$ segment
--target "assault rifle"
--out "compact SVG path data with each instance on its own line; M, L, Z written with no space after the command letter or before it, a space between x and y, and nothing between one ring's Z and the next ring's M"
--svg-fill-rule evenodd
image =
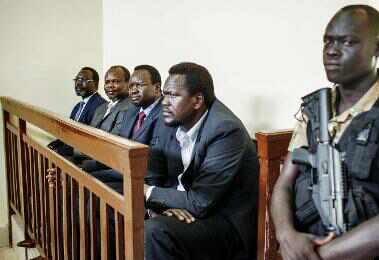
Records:
M328 130L328 122L331 114L330 103L330 88L324 88L319 91L318 99L319 106L313 109L319 109L319 138L316 153L310 153L307 149L303 148L294 149L292 153L292 162L296 164L302 164L311 167L311 177L312 183L311 187L312 193L312 198L321 218L322 222L328 231L340 235L347 231L347 225L344 214L344 205L347 197L346 190L346 175L343 169L343 157L331 141Z

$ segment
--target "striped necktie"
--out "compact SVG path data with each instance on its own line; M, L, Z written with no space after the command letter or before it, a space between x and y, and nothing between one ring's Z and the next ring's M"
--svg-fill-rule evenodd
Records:
M74 118L75 121L79 121L81 115L84 108L85 103L86 102L83 101L79 102L79 106Z

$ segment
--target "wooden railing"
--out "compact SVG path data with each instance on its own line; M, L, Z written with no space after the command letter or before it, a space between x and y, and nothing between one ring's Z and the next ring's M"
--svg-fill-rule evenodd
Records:
M24 222L26 238L34 243L41 255L41 259L79 259L83 260L92 259L108 259L110 235L109 229L114 227L114 238L116 250L116 259L142 260L144 256L144 213L143 180L147 165L148 147L144 145L120 138L69 120L37 107L29 105L7 97L1 97L4 120L4 132L8 201L9 205L9 219L12 214L17 214ZM122 173L124 177L124 195L121 195L89 175L61 156L42 145L29 133L28 128L29 124L40 128L78 150Z
M290 141L292 133L291 131L283 131L279 132L260 132L256 133L256 137L258 149L258 155L260 163L259 191L258 226L258 238L257 255L259 260L274 260L281 259L278 253L278 244L275 238L274 227L269 212L269 204L275 182L279 176L282 163L288 151L288 145Z

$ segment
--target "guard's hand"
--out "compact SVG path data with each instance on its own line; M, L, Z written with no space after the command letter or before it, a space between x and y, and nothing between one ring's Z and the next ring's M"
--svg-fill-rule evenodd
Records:
M328 242L328 240L325 240L310 234L302 233L295 231L288 231L286 235L281 236L280 241L280 250L283 260L321 260L317 252L317 247Z
M180 220L181 221L185 222L189 224L195 221L195 219L187 210L183 209L167 209L161 214L168 216L173 216Z

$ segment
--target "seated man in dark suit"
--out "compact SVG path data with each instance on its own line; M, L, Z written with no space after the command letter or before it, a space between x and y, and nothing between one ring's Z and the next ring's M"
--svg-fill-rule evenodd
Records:
M240 120L223 104L214 96L213 79L205 67L192 63L180 63L170 68L163 90L162 110L164 123L158 128L157 137L152 145L144 189L147 208L152 209L155 216L145 221L145 255L147 260L194 259L232 259L237 256L246 259L254 259L256 239L256 218L259 165L255 149L247 131Z
M98 128L107 132L111 132L114 134L118 134L118 130L123 121L123 115L131 105L131 103L128 97L129 95L129 86L130 72L124 67L120 65L116 65L109 68L105 76L104 86L104 90L110 101L99 106L96 110L90 125L94 127Z
M104 84L104 90L111 102L101 104L95 111L93 118L90 125L94 127L113 134L118 134L123 121L124 114L128 109L132 105L128 97L129 93L129 89L128 84L129 84L130 72L124 67L120 65L110 67L105 75ZM91 168L93 160L87 156L75 150L72 161L80 167L89 171Z
M82 101L81 101L75 105L70 115L70 119L74 120L81 123L88 125L90 124L93 118L96 108L107 101L97 93L98 88L99 78L97 71L90 67L83 67L74 79L76 95L82 97ZM73 149L59 140L55 140L48 145L48 147L55 151L64 156L72 156L73 152Z
M150 145L156 126L157 121L161 111L161 78L159 73L153 66L147 65L140 65L135 68L129 83L129 95L133 105L124 113L121 127L117 131L120 136L145 144ZM85 162L81 168L90 173L97 178L105 182L122 182L122 175L110 169L94 160Z

